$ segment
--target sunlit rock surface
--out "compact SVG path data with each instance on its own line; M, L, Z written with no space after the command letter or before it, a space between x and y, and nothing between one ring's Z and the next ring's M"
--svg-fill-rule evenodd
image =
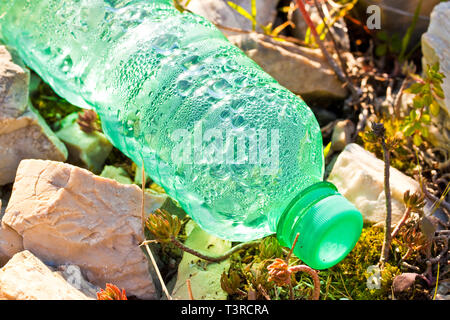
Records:
M327 180L336 185L340 193L353 203L362 214L365 222L375 223L384 222L386 213L386 201L384 189L384 162L378 159L372 154L356 144L349 144L339 156ZM419 190L420 188L418 183L398 170L390 167L390 182L392 198L392 223L395 224L400 220L405 210L403 202L403 195L408 189L412 193Z
M23 247L31 251L39 258L57 265L68 264L78 265L85 274L88 280L103 289L108 281L125 290L129 296L133 295L143 299L154 299L159 297L148 270L147 260L138 245L144 240L141 221L141 190L135 185L124 185L110 179L99 177L84 169L59 162L36 160L24 160L20 164L9 203L2 221L23 237ZM146 212L149 213L161 206L166 199L167 195L146 194Z

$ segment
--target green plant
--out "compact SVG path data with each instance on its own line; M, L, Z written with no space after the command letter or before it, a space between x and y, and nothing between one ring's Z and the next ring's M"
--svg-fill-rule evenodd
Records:
M36 109L39 113L52 128L54 130L58 130L59 121L68 115L74 112L78 112L82 110L56 95L47 83L41 82L36 90L30 97L32 104Z
M237 294L239 294L244 296L247 294L242 290L240 288L242 284L242 283L241 279L239 275L236 271L232 270L228 273L224 272L222 273L220 281L221 285L221 287L224 291L230 295Z
M145 222L145 225L149 231L155 238L155 240L161 243L171 243L180 249L196 256L204 260L211 262L220 262L226 260L235 252L255 246L259 244L259 241L252 241L238 244L222 255L218 256L211 256L197 251L184 245L177 237L181 229L181 223L178 217L169 213L169 212L163 209L158 209L152 214L150 214ZM145 240L143 244L148 244Z
M383 31L378 32L376 36L379 42L375 48L375 54L380 57L387 55L391 55L396 56L399 62L402 63L408 60L411 55L417 50L420 45L420 42L415 45L412 50L407 53L408 47L409 47L412 35L416 27L419 18L420 12L422 5L422 1L420 1L415 11L412 22L404 36L402 38L396 33L390 36L387 32Z
M355 6L359 0L349 0L347 1L338 1L341 3L334 3L332 8L329 12L329 15L323 19L323 20L316 28L316 30L319 35L321 40L325 40L325 38L328 32L333 26L337 21L345 17ZM309 26L305 35L305 43L310 44L317 45L315 38L312 33Z
M176 9L177 9L181 12L188 11L190 11L185 8L189 5L189 4L191 0L173 0L174 5Z
M295 27L291 21L287 21L273 29L273 23L271 22L266 25L263 25L257 22L257 13L256 0L251 0L251 13L250 13L242 7L231 1L227 1L227 4L238 13L247 19L252 22L252 31L256 31L256 27L259 26L263 30L264 34L271 36L280 41L284 41L284 40L276 37L287 27L290 26Z
M415 193L411 194L409 190L404 193L404 195L403 199L406 209L404 214L402 217L392 233L391 236L392 240L397 234L400 229L405 223L409 217L412 212L417 212L415 213L423 214L423 208L425 205L425 201L424 196L423 194Z
M420 146L423 142L423 138L428 138L429 134L428 126L431 122L431 115L436 116L439 114L440 109L439 100L445 98L442 86L444 75L439 72L439 65L437 62L435 65L426 67L425 76L423 78L418 75L414 74L409 75L415 82L412 86L404 91L408 93L414 94L412 109L409 114L405 119L401 129L406 137L412 137L415 145Z
M279 256L282 254L282 248L279 243L275 236L270 236L265 238L261 241L259 245L260 257L263 259L268 259Z

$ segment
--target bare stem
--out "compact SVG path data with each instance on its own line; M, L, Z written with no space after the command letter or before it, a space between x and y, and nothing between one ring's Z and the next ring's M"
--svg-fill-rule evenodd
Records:
M391 239L395 238L395 237L398 233L400 229L405 223L409 217L411 212L411 208L407 208L399 223L397 225L393 231L391 235Z
M342 57L339 48L338 42L337 42L335 37L333 34L331 29L326 21L326 17L320 4L318 0L314 0L314 3L322 20L322 21L328 32L327 33L332 41L333 45L338 57L341 64L342 69L348 81L348 74L346 70L346 63Z
M297 243L299 237L299 233L297 233L292 246L286 258L286 263L289 264L289 260Z
M383 151L385 166L385 175L384 184L386 203L385 234L382 249L382 254L380 260L381 266L384 266L384 263L388 260L391 241L391 231L392 209L392 205L390 185L390 155L386 145L385 137L384 132L381 139L381 143Z
M317 271L316 271L308 266L304 265L299 265L290 267L291 272L304 272L308 274L312 277L314 284L314 289L313 293L311 297L311 300L318 300L320 295L320 281L318 276Z
M142 193L141 206L141 217L142 229L144 237L145 239L145 180L146 182L145 172L144 161L142 161L142 172L141 170L142 178L142 182L141 189Z
M195 300L192 292L191 283L190 279L186 279L186 283L189 297L190 300Z
M340 81L346 84L350 90L352 94L354 101L358 100L360 90L358 90L348 78L328 52L318 34L314 24L309 15L302 0L296 0L297 5L306 23L310 29L313 36L314 36L315 40L322 52L324 56L336 74Z
M156 272L161 285L164 292L168 300L172 300L173 299L170 295L165 284L155 260L153 255L148 245L146 244L144 244L144 245L149 256L151 260L153 266Z
M173 244L182 250L198 257L204 260L215 263L223 261L230 257L234 253L240 250L246 249L254 246L259 244L259 241L253 241L242 243L233 247L228 251L222 255L213 257L199 252L194 249L188 247L181 242L172 235L170 239Z

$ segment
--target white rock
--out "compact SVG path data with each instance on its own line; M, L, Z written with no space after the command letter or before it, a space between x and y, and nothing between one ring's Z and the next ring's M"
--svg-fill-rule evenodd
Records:
M29 71L25 67L22 62L14 53L14 51L9 52L5 46L0 46L0 186L14 181L15 172L20 161L27 158L46 159L61 161L65 161L67 157L67 151L65 147L56 137L44 121L28 102Z
M63 277L51 270L41 261L30 252L26 250L14 255L11 259L0 271L0 299L15 300L89 300L90 298L66 282Z
M347 91L343 86L327 63L320 50L302 47L286 42L278 42L266 36L254 33L229 36L230 41L241 49L263 69L281 84L294 93L303 96L323 96L339 98L345 98L347 95Z
M16 118L6 116L0 112L0 185L2 185L13 182L17 168L21 160L26 159L46 159L60 161L66 161L68 154L67 149L51 130L36 110L29 103L26 112Z
M96 286L89 282L85 279L79 266L75 265L60 265L55 272L62 276L69 284L89 297L95 299L97 298L97 294L102 288Z
M185 252L178 268L178 273L176 283L172 292L172 298L182 300L188 300L189 298L186 282L189 278L191 282L191 286L194 298L200 300L225 300L228 294L222 290L220 283L221 274L229 269L230 265L229 260L225 260L219 263L208 263L195 256ZM231 243L225 240L219 239L205 232L191 220L186 227L188 237L185 244L189 247L208 254L215 255L223 254L231 248Z
M229 6L226 1L220 0L191 0L187 8L193 12L202 16L214 23L222 26L246 30L252 30L252 22L240 14ZM256 20L258 24L266 26L270 23L274 23L276 15L276 8L279 0L256 0L256 7L257 9ZM247 0L231 0L236 4L244 8L247 12L251 13L251 1ZM227 35L234 33L222 28L223 33ZM257 31L262 31L261 28L257 27Z
M88 281L102 288L109 282L125 289L128 295L134 295L143 299L154 299L159 297L148 271L148 264L145 256L138 245L144 240L141 222L141 190L135 185L124 185L110 179L99 177L84 169L59 162L36 160L23 160L18 169L11 197L2 221L23 237L23 245L25 249L30 250L39 258L57 265L68 264L78 265L85 274ZM146 213L152 212L162 205L168 196L146 194Z
M0 267L7 263L10 258L15 254L23 250L23 241L21 236L15 231L2 222L0 225ZM2 206L2 202L0 199L0 207ZM0 217L2 217L1 213Z
M356 144L349 144L339 156L329 176L328 181L336 185L340 193L355 205L361 212L365 222L375 223L384 222L386 213L386 206L384 188L384 162L378 159L372 154ZM396 169L391 167L390 172L390 182L392 198L392 223L394 224L398 222L406 209L403 203L403 195L409 189L411 193L421 190L417 182Z
M10 53L5 46L0 45L0 117L10 117L14 118L19 116L24 113L27 105L28 97L28 88L30 76L29 71L23 64L20 59Z
M100 175L102 177L115 180L120 183L123 184L132 184L133 182L124 168L120 167L117 167L109 165L105 165Z
M69 156L68 161L75 165L86 168L97 174L101 172L103 164L111 151L113 146L103 133L96 131L89 133L83 132L77 122L78 117L78 113L72 113L64 118L61 122L61 128L55 134L65 145L69 152Z
M355 126L351 120L343 120L337 122L333 130L331 141L332 143L331 148L335 151L340 151L344 149L347 144L351 141L351 137L355 130Z

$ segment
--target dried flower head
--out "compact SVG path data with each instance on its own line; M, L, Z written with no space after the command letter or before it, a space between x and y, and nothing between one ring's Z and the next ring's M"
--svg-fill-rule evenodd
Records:
M146 221L146 226L151 233L155 238L157 240L161 242L170 242L172 239L177 237L180 231L181 227L181 223L178 217L170 214L170 213L163 209L158 209L152 214L150 214Z
M123 288L121 292L121 290L116 286L112 284L108 283L106 285L106 289L101 289L101 291L97 293L97 300L127 300L126 292Z
M91 110L84 110L83 112L78 115L77 123L82 131L88 133L90 133L94 131L100 131L100 127L98 117L95 111Z
M279 258L277 258L272 264L267 267L269 271L269 276L268 281L273 281L276 285L281 286L288 286L291 282L291 275L292 273L287 263L283 260Z
M419 213L421 213L423 208L426 204L424 195L417 192L411 194L409 190L404 193L404 195L403 199L406 207L411 209L411 211Z

